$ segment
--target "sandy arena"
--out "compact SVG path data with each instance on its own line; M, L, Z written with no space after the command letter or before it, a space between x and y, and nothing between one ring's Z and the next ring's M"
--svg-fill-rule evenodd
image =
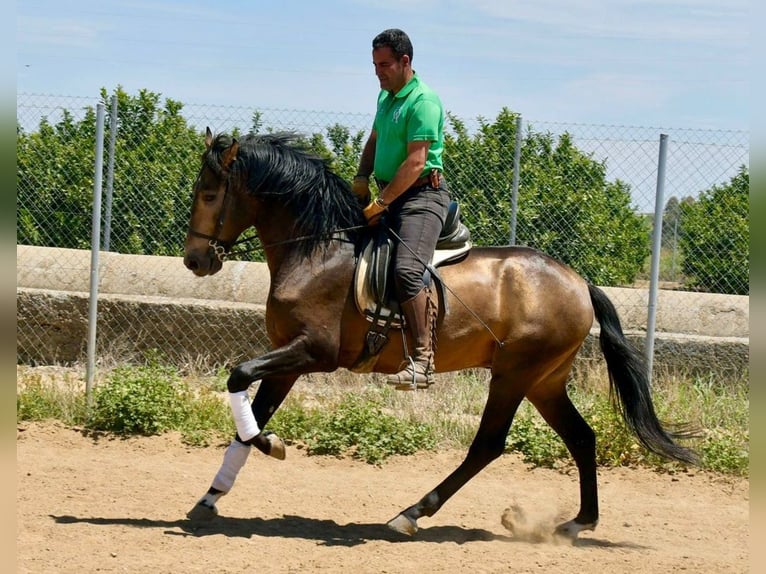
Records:
M456 451L390 459L379 468L349 459L309 456L296 446L289 446L287 460L279 462L254 451L231 493L219 502L220 516L204 527L192 527L184 515L207 488L222 459L223 447L193 448L184 446L177 435L123 439L89 436L56 423L20 423L17 432L17 564L19 573L285 573L295 572L362 573L587 573L626 572L633 574L684 573L743 573L749 570L749 482L744 479L732 479L697 471L672 475L641 469L599 469L601 520L596 531L583 533L574 544L551 536L555 523L572 518L577 510L577 475L527 467L516 455L503 455L464 487L433 517L419 520L420 532L408 539L387 529L384 523L425 494L458 465L464 454Z

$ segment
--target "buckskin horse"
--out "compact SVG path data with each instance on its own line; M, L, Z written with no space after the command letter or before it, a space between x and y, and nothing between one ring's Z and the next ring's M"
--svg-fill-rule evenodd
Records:
M280 460L286 455L283 441L264 428L300 375L344 368L358 371L369 323L354 300L353 285L360 243L368 232L360 204L347 182L330 169L328 162L310 153L294 134L247 135L239 139L223 134L215 135L207 128L201 169L194 185L192 210L186 239L184 265L199 277L217 273L245 230L253 227L262 245L271 279L264 320L273 350L235 366L228 375L227 386L237 430L214 484L187 515L193 520L217 515L216 501L228 491L246 458L233 448L251 445ZM688 435L664 426L655 415L645 363L640 352L625 339L616 310L603 291L582 278L568 266L536 250L517 246L473 247L461 261L439 268L439 277L446 286L446 309L436 328L437 344L434 363L436 373L486 367L491 374L487 399L478 430L463 462L429 493L388 522L390 528L404 534L415 534L419 517L434 515L462 486L502 453L515 413L523 398L529 400L564 442L579 472L580 507L576 517L557 526L557 532L575 539L580 531L594 529L599 518L595 434L568 397L566 384L573 362L595 320L600 324L599 343L606 362L613 401L627 426L646 449L668 458L693 464L697 455L678 441ZM362 370L383 373L395 372L402 362L409 336L392 337ZM256 380L260 382L251 405L246 391Z

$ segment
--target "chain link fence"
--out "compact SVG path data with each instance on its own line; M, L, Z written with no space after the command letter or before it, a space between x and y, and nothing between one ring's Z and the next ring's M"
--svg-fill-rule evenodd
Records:
M247 321L200 325L200 316L183 312L183 297L216 298L257 306L247 295L232 296L231 273L198 280L182 267L181 256L205 127L217 132L294 131L304 135L310 144L331 156L338 171L350 178L374 116L339 112L284 110L162 102L157 94L142 92L136 96L89 98L25 94L17 96L17 272L19 286L87 293L90 264L97 103L103 102L107 110L101 249L116 256L105 258L99 272L116 278L112 293L165 296L166 300L137 318L135 304L125 311L101 289L116 318L98 315L97 356L132 361L136 352L157 347L172 359L197 360L188 350L218 358L230 364L252 356L269 345L264 332ZM693 315L710 293L749 295L749 233L740 195L743 178L749 194L749 133L740 131L675 129L554 123L532 120L504 111L495 119L449 117L445 157L446 176L477 244L529 244L567 262L598 285L633 289L618 302L618 311L627 316L646 315L655 222L662 222L661 252L658 258L659 300L672 313ZM19 332L17 359L20 363L60 360L66 332L52 346L48 332L57 327L38 313L30 313L41 322ZM663 205L656 206L661 134L668 136ZM242 340L242 349L214 349L220 328L226 329L226 340ZM169 323L147 339L146 322ZM32 305L18 292L17 309ZM55 248L54 255L41 255L41 248ZM224 267L240 269L241 263L227 262ZM174 356L175 349L184 349L184 357Z

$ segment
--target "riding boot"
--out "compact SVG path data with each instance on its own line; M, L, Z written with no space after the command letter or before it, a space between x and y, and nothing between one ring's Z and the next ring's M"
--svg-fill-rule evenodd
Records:
M433 326L434 314L429 301L428 290L424 288L414 297L402 303L401 307L407 324L412 332L414 343L413 353L402 366L399 372L386 376L386 382L394 386L399 390L413 390L417 388L426 388L433 384Z

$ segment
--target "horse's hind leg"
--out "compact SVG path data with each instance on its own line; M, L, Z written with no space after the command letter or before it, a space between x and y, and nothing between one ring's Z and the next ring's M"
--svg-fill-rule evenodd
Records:
M225 451L222 464L207 492L187 514L188 519L195 521L212 519L218 512L215 502L231 490L238 474L246 462L250 452L253 440L246 444L240 440L240 436L236 435ZM265 379L261 381L251 406L253 414L260 429L265 426L293 386L298 376L292 376ZM284 445L276 436L261 432L262 443L253 444L263 452L279 459L284 459Z
M577 410L567 395L564 378L558 385L547 384L539 390L534 388L527 397L538 410L546 421L562 439L573 458L578 469L580 490L580 509L575 518L558 526L555 532L574 538L583 530L593 530L597 524L599 516L597 482L595 433Z
M491 462L502 454L505 448L505 440L508 433L515 413L524 395L523 390L513 388L510 377L493 375L490 385L488 398L477 433L464 460L457 469L417 503L403 511L388 523L389 527L398 532L411 535L417 531L417 520L423 516L433 516L449 498Z

